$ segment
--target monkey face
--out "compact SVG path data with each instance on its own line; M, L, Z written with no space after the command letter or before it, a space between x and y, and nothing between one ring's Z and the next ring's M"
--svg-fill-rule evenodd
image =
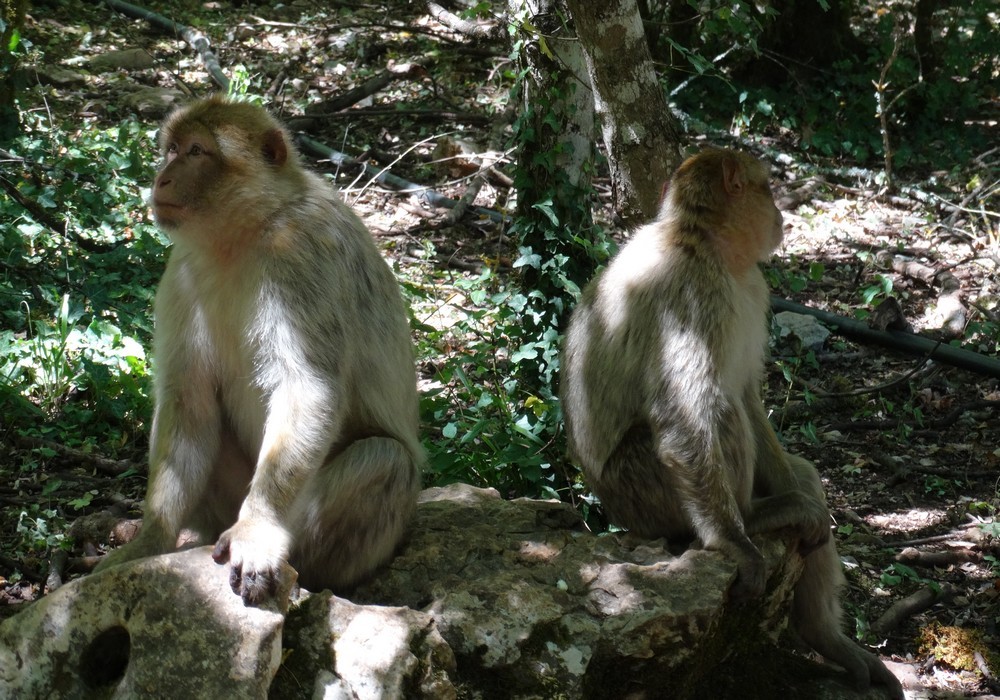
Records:
M195 218L208 202L212 200L222 178L223 165L218 144L211 132L202 127L191 126L178 133L166 133L163 138L164 148L164 162L155 179L152 191L152 203L155 217L159 225L168 230L176 229Z
M756 247L751 256L759 261L765 261L779 246L783 237L784 229L783 216L775 204L765 168L756 161L749 161L746 166L747 185L737 199L732 203L733 211L731 215L734 221L747 237L747 243Z

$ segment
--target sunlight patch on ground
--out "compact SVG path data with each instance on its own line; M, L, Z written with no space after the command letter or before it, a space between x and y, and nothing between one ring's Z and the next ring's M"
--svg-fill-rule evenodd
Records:
M893 513L873 514L863 518L869 525L884 533L910 533L922 531L931 527L947 525L949 518L947 511L940 509L912 509Z

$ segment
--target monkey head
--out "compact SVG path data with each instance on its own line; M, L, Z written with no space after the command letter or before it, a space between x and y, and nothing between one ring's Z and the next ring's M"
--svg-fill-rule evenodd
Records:
M735 150L709 148L685 160L674 174L666 187L659 218L676 220L684 227L695 226L705 231L727 259L749 264L764 260L779 246L783 235L783 218L774 201L768 181L768 171L765 165L747 154Z
M173 112L162 124L159 141L163 159L153 184L151 202L157 223L172 236L211 239L215 232L255 228L280 210L281 204L302 189L302 175L289 135L278 122L259 106L218 97L212 97Z

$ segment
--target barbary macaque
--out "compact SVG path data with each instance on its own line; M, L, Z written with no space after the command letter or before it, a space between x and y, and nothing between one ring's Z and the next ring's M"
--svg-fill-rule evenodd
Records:
M902 698L901 685L877 657L851 641L842 630L839 591L846 582L830 531L830 518L818 472L808 461L785 453L767 419L760 394L767 343L768 289L757 264L777 249L783 234L782 218L770 193L767 168L749 155L731 150L708 149L684 162L670 180L656 220L638 230L607 267L585 290L568 326L562 362L561 395L571 458L578 464L611 520L641 537L686 540L696 536L706 548L722 551L738 564L734 598L760 596L766 585L764 559L749 535L786 528L798 535L805 568L794 594L793 625L800 638L827 659L844 668L859 687L878 682Z
M397 283L363 223L320 177L302 168L287 131L261 107L211 96L171 114L161 128L160 141L164 159L153 184L151 200L156 220L174 244L156 296L154 344L155 374L149 481L142 529L137 539L107 556L101 568L175 549L181 530L193 531L201 543L215 543L214 559L230 565L230 585L250 605L273 596L281 563L292 564L305 588L344 590L367 577L392 557L415 507L421 465L415 371L407 315Z

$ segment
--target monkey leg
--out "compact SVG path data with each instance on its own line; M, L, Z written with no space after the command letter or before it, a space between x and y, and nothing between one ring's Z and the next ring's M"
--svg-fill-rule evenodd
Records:
M650 432L633 429L626 434L601 470L599 478L592 473L587 474L588 481L598 496L610 520L643 538L689 539L695 535L693 529L687 521L680 505L680 488L671 474L660 462L654 450Z
M822 483L815 467L808 461L784 451L768 422L760 403L752 396L746 407L755 436L754 491L755 497L745 515L745 524L748 532L754 534L786 528L793 529L800 538L800 549L804 555L830 540L830 519Z
M802 490L796 490L773 496L754 499L746 518L746 531L752 535L784 529L789 529L800 538L799 547L800 554L805 555L828 542L831 536L829 512L825 503L817 500Z
M830 541L805 557L803 573L795 588L792 615L792 627L802 641L829 661L843 667L858 688L866 688L872 683L884 686L893 698L903 699L903 692L900 682L885 666L878 657L859 646L845 635L842 628L840 593L846 582L834 541Z
M181 543L185 545L213 543L222 531L235 522L253 473L253 465L230 430L224 429L220 436L217 456L209 472L206 485L199 493L178 486L180 481L171 471L172 467L166 466L152 476L154 489L158 488L160 492L174 490L173 498L159 499L178 511L165 516L157 511L156 499L147 499L147 508L139 534L134 540L110 552L99 563L95 570L101 570L141 558L171 552ZM194 537L183 537L183 543L179 539L182 528L193 531Z
M232 431L224 430L219 452L212 469L207 486L183 523L183 527L193 532L195 538L182 544L213 544L224 530L233 525L238 518L240 508L247 495L256 464L247 456Z
M728 483L730 472L722 465L687 465L675 459L662 459L655 449L651 432L647 429L632 428L623 438L602 469L599 478L588 477L589 482L613 521L642 537L675 540L697 536L705 548L721 551L737 563L739 576L732 592L736 598L756 597L763 593L766 583L766 572L763 556L745 533L737 498L740 485Z
M298 571L300 584L311 590L330 588L336 591L345 591L372 574L377 568L390 560L402 540L414 509L420 485L419 471L412 455L401 442L389 437L372 437L355 441L319 470L307 484L296 503L292 531L293 544L290 562Z

